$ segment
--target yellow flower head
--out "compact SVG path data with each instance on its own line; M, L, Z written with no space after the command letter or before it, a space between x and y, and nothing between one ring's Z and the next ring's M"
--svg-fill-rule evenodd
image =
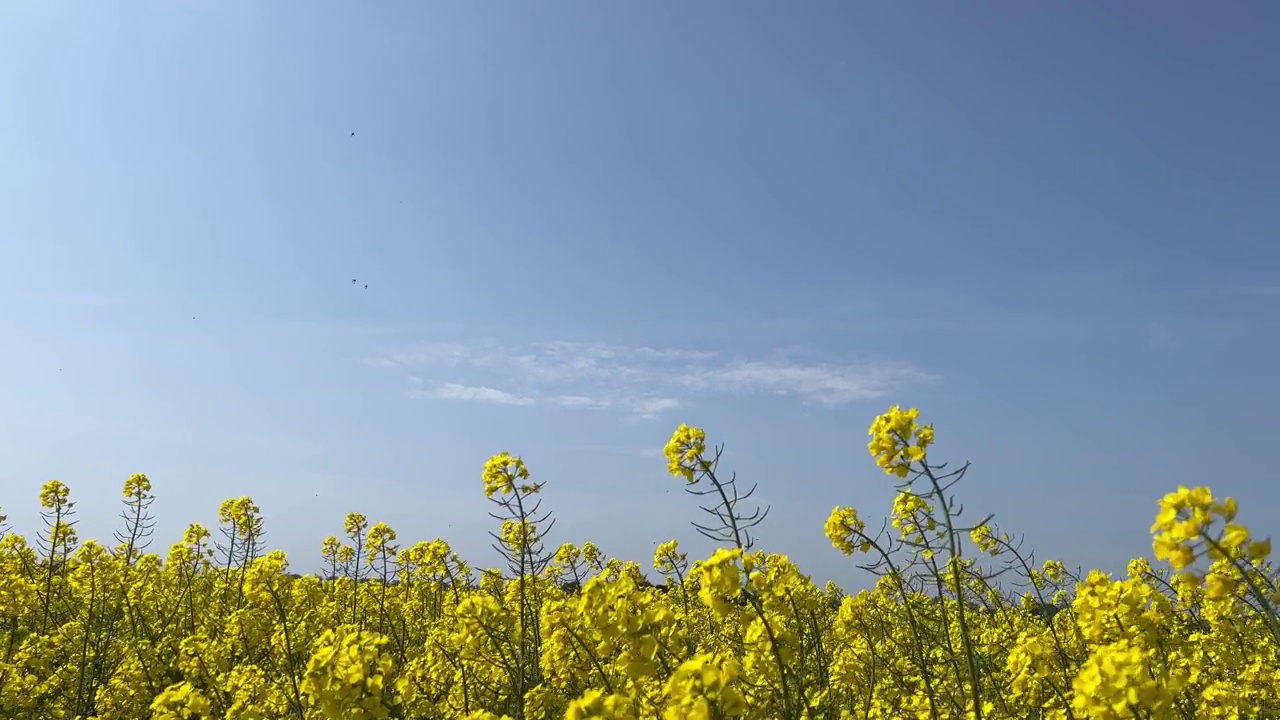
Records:
M70 490L65 484L57 480L51 480L43 485L40 495L40 500L41 506L47 509L52 509L66 505L69 499Z
M868 448L878 465L887 473L904 479L910 473L912 463L925 461L928 447L934 442L934 430L932 425L918 425L919 410L915 408L903 411L895 404L885 413L876 418L868 432L871 439Z
M151 482L146 475L138 473L133 475L124 482L123 494L125 498L140 499L149 494L152 488Z
M482 474L485 496L490 498L495 494L507 495L515 492L517 481L529 479L530 474L523 460L519 457L514 457L505 451L491 457L485 464Z
M742 551L737 548L732 549L718 548L708 560L697 566L695 573L698 581L700 599L718 615L722 617L726 616L732 611L733 603L740 597L742 580L742 571L738 564L742 557Z
M514 550L524 549L533 545L537 540L537 528L526 519L520 520L508 519L503 522L501 534L502 542L508 547Z
M554 556L554 561L561 565L567 566L576 564L579 560L581 556L581 551L578 547L571 543L566 542L560 545Z
M565 720L632 720L636 717L632 700L625 695L617 694L607 694L602 690L593 689L587 691L582 697L571 702L565 714Z
M865 524L858 516L857 510L852 507L841 507L837 506L832 511L824 526L825 535L831 542L834 547L846 555L851 555L856 551L867 552L870 548L870 541L864 536Z
M384 522L379 522L369 529L366 540L366 544L371 554L379 552L385 548L389 549L391 544L397 539L396 531ZM370 559L372 562L372 554Z
M747 710L746 700L739 686L739 677L742 669L736 659L701 653L681 664L669 678L665 690L667 705L663 715L663 720L710 720L714 718L741 717Z
M696 473L706 463L701 459L706 450L705 432L700 428L680 424L663 450L668 462L669 473L677 477L684 477L687 483L694 485L697 481Z
M653 567L665 573L675 572L687 565L687 554L678 550L678 541L670 540L659 545L655 550L653 558Z
M994 535L990 526L985 523L973 529L970 533L970 538L979 548L983 552L993 556L998 555L1000 549L998 540Z
M348 514L344 520L344 532L349 536L354 538L362 534L368 525L367 517L360 513L353 512Z

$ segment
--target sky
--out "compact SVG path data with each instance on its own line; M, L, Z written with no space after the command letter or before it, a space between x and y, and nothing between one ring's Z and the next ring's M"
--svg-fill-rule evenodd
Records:
M709 550L688 524L703 515L666 468L660 450L678 423L698 425L726 448L722 466L773 508L758 532L762 548L788 554L815 579L862 587L872 580L824 539L821 525L834 505L853 505L876 527L895 493L866 450L868 423L892 404L917 407L937 429L936 460L973 464L957 492L968 520L988 515L1044 558L1111 571L1148 552L1157 499L1178 486L1206 484L1241 501L1241 520L1263 536L1280 511L1273 459L1280 351L1280 94L1280 8L1268 3L808 3L110 2L0 3L0 504L20 533L37 530L39 485L55 477L72 487L83 537L110 539L127 476L146 472L157 492L155 550L164 552L190 521L214 526L222 499L250 494L265 513L268 545L285 549L297 571L318 570L321 542L354 510L395 527L402 545L443 536L475 567L497 566L480 474L486 458L504 450L524 458L558 519L548 543L596 541L609 555L648 563L655 543L677 537L697 556Z

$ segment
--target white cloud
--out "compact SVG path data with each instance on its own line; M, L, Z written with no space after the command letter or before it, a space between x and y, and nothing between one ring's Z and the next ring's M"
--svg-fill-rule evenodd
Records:
M652 419L664 412L680 408L680 402L672 398L658 397L645 397L643 398L628 398L625 404L638 417L644 419Z
M455 383L447 383L431 391L417 390L412 390L407 393L414 397L428 397L437 399L471 401L493 404L514 405L530 405L534 403L533 399L524 397L486 386L468 386Z
M547 404L568 407L574 407L600 409L604 409L610 407L611 403L606 399L596 398L580 395L562 395L558 396L552 396L545 398L543 402Z
M435 343L420 347L413 352L393 354L389 356L364 358L361 362L371 367L405 367L438 364L458 365L473 360L473 350L468 346L450 343Z
M907 382L928 380L933 378L908 367L885 365L840 365L818 364L809 365L781 362L741 361L719 367L705 368L682 379L693 387L709 387L728 392L792 395L824 405L841 405L882 396L891 388Z
M834 406L880 397L905 384L929 381L937 378L903 363L805 363L794 350L764 358L725 358L720 353L696 350L624 346L561 341L507 347L496 343L426 345L413 351L363 359L365 365L376 368L415 369L409 381L419 385L426 379L444 383L433 390L414 388L411 396L518 405L538 404L581 409L615 409L639 418L654 418L704 395L769 395L795 398L806 403Z
M76 305L97 307L108 306L115 306L129 304L130 300L120 297L108 295L82 294L36 294L20 293L18 297L19 301L33 304L68 305Z

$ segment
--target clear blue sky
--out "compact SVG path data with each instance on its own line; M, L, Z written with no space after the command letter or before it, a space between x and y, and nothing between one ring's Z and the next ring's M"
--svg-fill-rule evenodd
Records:
M919 405L938 426L938 455L975 464L961 495L975 518L988 510L1046 557L1113 569L1147 551L1156 498L1184 482L1235 494L1260 532L1280 509L1273 459L1280 347L1280 142L1280 12L1273 4L1133 3L521 3L107 2L4 2L0 19L0 499L20 530L34 530L39 484L58 477L80 501L83 535L107 538L125 477L146 471L157 485L160 551L192 520L213 524L220 499L250 493L265 510L271 539L303 570L318 567L319 542L353 509L394 525L404 543L444 536L478 567L495 564L479 473L485 458L503 449L525 456L559 518L552 541L592 539L617 556L647 560L654 541L689 537L698 512L656 453L679 421L701 425L730 448L725 463L775 505L761 542L793 556L818 579L866 580L822 538L821 522L837 503L880 518L893 494L865 451L867 422L890 404Z

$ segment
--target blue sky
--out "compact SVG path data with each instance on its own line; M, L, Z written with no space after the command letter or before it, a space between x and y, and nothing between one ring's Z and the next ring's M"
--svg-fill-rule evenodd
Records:
M0 406L0 502L21 531L34 530L39 484L61 478L80 501L83 536L108 536L124 478L145 471L156 482L159 550L193 520L213 524L220 499L250 493L266 512L270 537L303 570L317 567L319 544L351 509L394 525L404 543L444 536L477 566L494 565L479 470L499 450L524 455L559 518L552 542L594 540L616 556L646 560L655 541L690 537L699 512L657 454L676 423L699 424L729 449L724 463L773 505L761 544L792 555L819 580L867 581L822 538L821 522L837 503L880 518L893 494L865 451L867 423L890 404L918 405L938 427L938 456L975 463L960 495L975 518L988 511L1044 556L1111 570L1147 551L1156 498L1183 482L1237 495L1259 533L1280 509L1273 465L1280 296L1279 204L1280 11L1270 4L1114 3L587 3L15 2L0 6Z

